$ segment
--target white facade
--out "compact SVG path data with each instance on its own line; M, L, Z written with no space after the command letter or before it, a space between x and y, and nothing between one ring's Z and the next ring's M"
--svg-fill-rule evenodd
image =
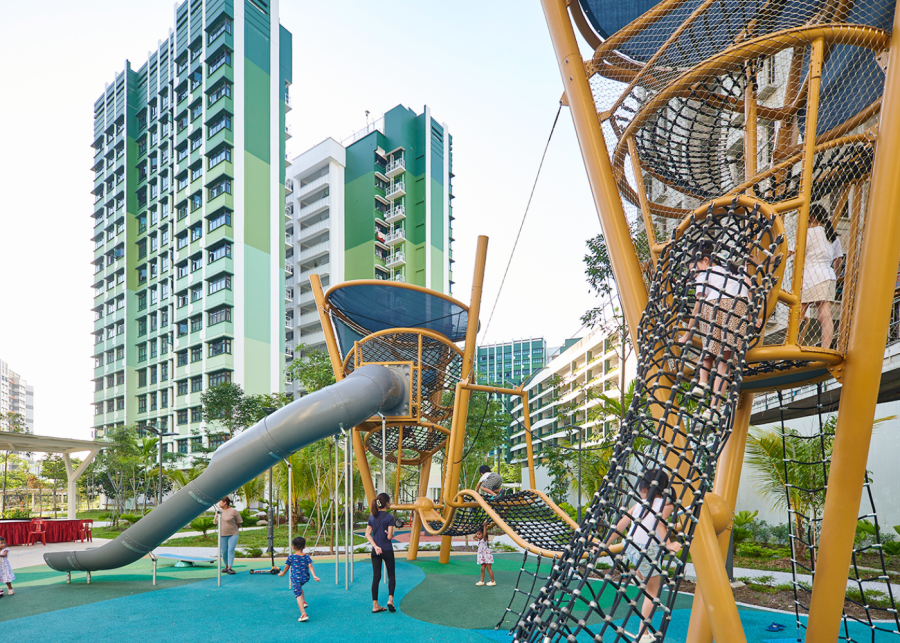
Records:
M19 374L11 370L5 361L0 360L0 416L9 413L17 413L23 416L28 433L34 434L34 388L28 384Z
M561 441L575 443L579 440L578 431L564 426L582 426L584 446L594 444L597 437L618 429L613 418L599 419L587 423L587 411L600 402L596 399L585 402L587 389L601 391L612 397L617 396L624 386L625 390L636 374L636 355L630 350L622 366L621 347L614 334L598 329L576 342L552 360L526 384L525 389L529 395L533 447L536 459L540 459L540 453L544 444L555 444ZM526 462L526 449L525 430L519 421L510 423L511 462L518 463ZM557 406L577 402L575 413L563 422L559 422ZM520 400L512 409L512 414L519 420L522 415L522 404ZM558 388L565 393L558 397ZM558 377L559 387L553 386Z
M286 357L290 363L296 346L303 344L308 348L326 351L325 341L310 284L310 275L318 275L325 290L331 285L344 282L344 175L346 163L346 150L339 142L329 138L294 159L287 171L292 191L286 196L286 262L285 266L286 290ZM298 383L286 383L286 393L299 393Z

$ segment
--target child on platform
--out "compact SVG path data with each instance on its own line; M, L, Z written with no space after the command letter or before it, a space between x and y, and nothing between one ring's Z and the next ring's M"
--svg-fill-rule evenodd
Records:
M490 498L494 498L498 496L502 485L502 478L499 474L492 472L491 467L487 465L483 465L478 468L481 475L476 487L475 491L483 496Z
M626 546L623 552L625 557L634 567L639 581L646 581L646 592L641 611L642 624L638 634L638 643L652 643L657 640L647 629L653 610L653 597L658 597L660 589L660 576L654 573L653 564L661 566L659 552L661 543L669 552L678 553L681 549L681 543L668 540L667 521L674 509L674 504L666 499L665 492L668 487L669 479L665 471L658 469L647 469L638 483L638 491L643 502L634 504L618 522L613 532L607 540L607 547L630 526L626 540Z
M483 526L474 536L477 546L477 563L481 568L481 574L480 579L475 586L485 586L485 571L489 574L490 580L486 586L494 586L496 585L491 567L494 561L492 552L489 545L486 529Z
M0 583L6 583L8 590L10 596L15 594L12 583L16 578L8 558L9 550L5 538L0 537ZM0 596L3 595L2 590L0 590Z
M305 608L308 607L303 590L303 585L309 581L311 575L316 582L321 581L315 573L311 558L308 554L303 553L306 543L306 538L299 536L291 540L294 553L288 556L284 569L278 574L283 577L289 567L291 585L301 613L300 622L305 622L309 619Z

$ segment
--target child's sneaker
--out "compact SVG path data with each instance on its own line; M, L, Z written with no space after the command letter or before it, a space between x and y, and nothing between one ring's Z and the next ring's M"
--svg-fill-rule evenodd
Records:
M15 594L15 591L13 589L9 589L8 591L8 595L10 595L10 596Z
M488 586L494 586L497 584L493 581L491 581L486 584Z
M308 621L308 615L303 615L297 619L300 622L304 622Z
M478 581L477 583L476 581L476 586L483 586L486 584L482 581Z

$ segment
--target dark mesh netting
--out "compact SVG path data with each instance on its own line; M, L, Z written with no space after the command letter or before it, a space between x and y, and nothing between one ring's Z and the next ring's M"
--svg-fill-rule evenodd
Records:
M479 506L457 508L453 514L450 526L441 534L445 536L465 536L474 534L482 528L489 519L487 513ZM436 531L441 529L444 525L444 523L433 521L429 521L429 525L431 529ZM460 499L464 502L474 502L474 498L465 494L461 494Z
M766 295L776 283L776 270L782 259L783 239L774 235L775 220L760 213L758 205L750 209L734 204L717 211L710 206L704 219L696 219L663 250L638 331L638 368L634 399L621 428L608 471L586 515L515 630L515 641L627 641L647 631L660 640L665 634L704 495L711 486L715 464L730 433L747 350L757 342ZM608 552L605 543L621 538L626 549L612 558L622 574L614 576L602 566ZM652 501L645 499L667 481L672 484ZM640 615L645 598L653 605L646 619ZM684 547L678 555L678 540L683 539ZM600 594L608 598L602 603L595 600ZM653 592L654 575L660 584Z
M462 359L460 351L453 345L428 335L403 331L372 336L358 342L357 347L359 363L411 362L421 370L413 374L413 413L417 411L421 418L433 423L439 423L453 415L453 392L461 374ZM352 372L355 366L352 352L345 365L345 374Z
M447 434L433 427L417 425L400 426L389 426L384 429L385 439L382 447L382 431L377 429L369 435L366 441L366 447L374 455L380 458L384 447L386 461L396 464L397 460L397 452L401 445L402 439L403 458L413 460L424 454L430 454L438 450L447 440Z

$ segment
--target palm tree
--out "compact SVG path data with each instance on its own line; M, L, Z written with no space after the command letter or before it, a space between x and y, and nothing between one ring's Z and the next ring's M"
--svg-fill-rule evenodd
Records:
M815 548L817 537L815 528L824 508L827 476L830 467L837 416L833 415L822 425L821 440L813 434L800 432L793 429L786 430L783 437L780 429L776 427L766 430L751 426L747 442L745 461L755 473L756 487L764 499L768 500L772 509L786 511L792 508L795 533L799 535L809 531L809 543ZM799 559L806 553L806 544L799 539L795 541L795 553ZM896 417L889 416L875 420L873 426Z
M164 475L169 478L175 489L180 489L201 475L207 466L204 465L198 465L186 470L172 469L164 469Z
M13 412L5 412L0 418L0 424L4 431L11 433L27 433L27 428L24 417L21 414ZM2 486L2 495L0 495L0 514L6 509L7 478L8 467L11 451L6 451L4 461L3 481Z
M259 500L263 498L266 481L265 475L260 475L241 486L241 494L243 497L248 510L252 502Z

